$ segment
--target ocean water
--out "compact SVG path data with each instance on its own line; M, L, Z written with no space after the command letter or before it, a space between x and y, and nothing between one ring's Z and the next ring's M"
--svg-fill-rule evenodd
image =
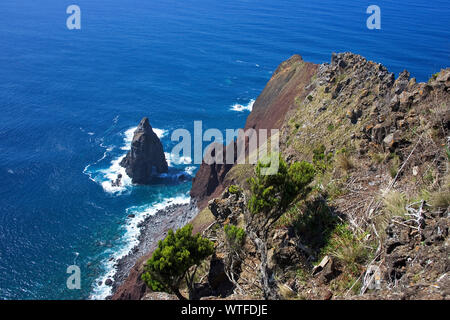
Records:
M332 52L352 51L384 64L396 74L407 68L419 81L426 81L430 75L450 65L450 6L448 1L360 1L246 0L236 1L194 0L188 1L124 0L1 0L0 8L0 299L101 299L109 293L108 287L96 285L114 273L110 258L126 254L136 241L138 221L169 204L189 201L190 182L181 182L176 178L181 174L194 175L197 167L188 161L180 164L171 163L169 174L156 178L153 185L136 187L128 183L122 188L113 188L107 181L122 169L117 164L129 147L132 131L143 116L147 116L160 137L169 158L172 145L171 132L179 127L192 131L194 120L203 120L203 128L238 128L243 126L254 101L279 63L296 53L301 54L305 60L317 63L328 62ZM82 30L66 29L66 8L73 3L79 5L82 13ZM81 290L68 290L66 268L73 263L81 267ZM368 30L366 9L371 3L381 7L381 30ZM126 219L130 213L137 214L135 219Z

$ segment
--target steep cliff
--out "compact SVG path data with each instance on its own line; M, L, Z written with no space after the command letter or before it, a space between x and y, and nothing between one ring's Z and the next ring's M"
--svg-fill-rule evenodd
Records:
M225 178L228 171L232 168L233 164L226 164L227 153L234 152L234 162L236 159L236 143L232 143L227 146L222 146L223 152L218 156L221 161L216 161L215 147L218 145L216 144L211 145L207 150L207 154L211 155L211 161L203 161L193 180L192 187L190 193L191 198L196 199L198 203L199 208L202 209L206 206L208 201L210 198L219 196L224 189Z
M282 122L280 135L281 149L284 158L291 163L299 161L309 161L316 167L316 177L311 186L309 197L294 202L271 229L267 243L269 272L275 280L273 287L283 299L449 299L449 267L450 143L450 69L442 70L425 83L417 83L405 70L397 78L382 65L351 53L332 54L331 63L321 64L305 89L299 90L286 101L290 106ZM262 292L250 284L261 276L250 267L260 265L261 259L251 241L246 241L244 259L237 274L234 295L261 298ZM210 211L230 214L228 220L219 219L215 222L222 226L231 222L246 228L242 204L225 193L210 203ZM246 179L253 174L253 166L235 165L227 175L248 194ZM216 256L222 257L225 264L228 251L223 233L219 231L211 237L218 240ZM248 122L257 115L250 115Z
M158 137L154 132L147 117L142 119L134 133L133 139L131 145L131 149L127 154L120 164L122 167L126 168L127 175L131 178L133 183L138 184L148 184L154 172L161 173L168 173L168 166L165 157L162 145Z
M318 65L303 61L302 56L295 55L286 61L280 64L276 70L260 95L256 100L253 106L252 111L248 117L244 129L245 130L252 128L256 130L261 129L279 129L283 125L284 119L287 113L294 105L295 97L306 97L310 90L307 86L310 82L312 77L317 71ZM211 198L217 197L228 186L233 183L233 176L226 176L233 166L229 165L208 164L203 161L193 181L191 193L191 197L198 200L199 209L203 209ZM234 148L236 151L236 144L234 142L225 149Z
M304 61L300 55L295 55L286 61L280 64L274 73L262 92L256 100L253 106L252 111L248 117L244 129L279 129L283 124L286 114L291 108L295 106L295 98L305 98L311 89L308 86L312 78L316 73L319 66L315 64Z
M441 70L426 83L417 83L406 70L397 77L380 64L351 53L332 54L330 63L315 65L303 61L300 56L294 56L280 65L255 103L245 125L246 129L280 129L280 149L286 162L308 161L315 166L316 176L310 187L311 191L305 199L298 197L269 231L267 263L279 296L288 299L449 299L449 271L450 139L450 69ZM247 239L242 248L244 253L231 288L226 268L228 253L223 227L228 223L247 229L245 215L249 193L247 179L254 174L254 165L223 166L203 163L193 183L192 196L202 201L201 219L193 221L195 229L216 240L216 253L201 266L200 296L213 298L261 298L258 267L262 260L255 245ZM141 284L134 276L127 285L142 296ZM122 298L137 298L122 291Z

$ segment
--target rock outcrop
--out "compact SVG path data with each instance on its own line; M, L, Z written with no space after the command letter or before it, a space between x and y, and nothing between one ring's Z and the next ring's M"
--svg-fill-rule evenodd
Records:
M211 161L203 161L193 181L190 193L192 198L198 201L198 205L200 209L206 206L208 201L211 197L218 196L223 191L225 186L224 183L226 175L233 166L233 164L236 159L236 143L232 143L226 147L224 145L222 154L216 157L215 150L221 144L212 144L207 151L207 154L211 156ZM227 163L227 156L230 152L234 152L233 161L231 164ZM223 160L218 163L214 159L214 158Z
M295 55L286 61L281 63L254 104L252 111L248 117L244 129L267 129L270 136L270 129L279 129L283 125L286 114L294 105L296 97L305 98L312 89L308 87L311 79L317 71L318 65L304 61L300 55ZM220 195L223 191L225 187L229 186L232 179L225 179L227 174L233 166L229 164L208 164L203 162L198 171L193 181L191 192L191 197L197 199L200 210L206 206L209 200ZM236 143L231 143L224 151L224 159L226 159L226 151L232 148L237 149Z
M311 89L307 86L316 72L319 66L316 64L305 62L300 55L295 55L279 65L264 89L253 105L252 111L248 117L246 122L245 129L253 128L254 129L272 129L281 128L288 110L293 107L296 98L301 99L306 97Z
M155 171L159 174L168 172L168 165L164 153L163 147L158 137L154 132L147 117L144 117L141 121L136 130L131 145L131 149L121 162L120 165L125 168L127 175L131 178L133 183L138 184L149 184L153 173Z

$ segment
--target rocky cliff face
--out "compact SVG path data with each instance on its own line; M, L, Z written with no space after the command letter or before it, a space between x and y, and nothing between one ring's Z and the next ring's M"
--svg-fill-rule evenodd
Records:
M449 268L450 144L450 69L442 70L425 83L417 83L406 70L396 77L383 66L352 53L332 54L330 63L315 65L303 61L300 56L294 56L280 65L255 103L244 128L279 128L282 156L289 162L305 160L313 163L318 173L312 184L313 190L307 199L294 203L271 229L267 246L269 267L277 283L279 295L287 299L448 299ZM222 224L230 223L246 227L243 215L247 193L246 179L253 174L253 165L227 166L203 163L194 181L191 196L201 200L203 208L209 203L209 219L202 218L203 233L216 241L216 253L206 264L206 275L200 275L202 294L214 298L261 298L261 292L255 284L259 279L257 266L260 262L257 252L249 240L243 247L245 254L234 288L230 290L223 266L227 255ZM136 287L132 296L122 291L122 298L142 296L142 283L134 279ZM238 196L228 191L229 184L239 185L244 193ZM218 290L226 283L227 291ZM220 227L211 227L213 222Z
M256 129L276 129L281 128L287 112L295 105L295 98L304 99L311 89L307 86L317 71L318 65L304 61L300 55L295 55L279 65L264 89L253 105L252 111L248 117L245 125L245 129L253 128Z
M145 117L140 122L134 134L131 146L131 149L121 162L120 165L126 169L126 173L131 178L133 183L138 184L149 184L153 173L168 173L168 165L166 161L162 145L157 135L153 131L148 119Z
M234 164L226 164L227 153L234 152L234 162L236 159L236 144L233 143L226 147L224 145L222 154L217 156L222 160L221 163L216 163L216 160L207 162L203 161L193 181L190 196L194 199L198 201L198 205L200 209L203 209L206 205L209 199L220 194L224 189L225 176ZM217 144L212 144L209 148L207 152L212 157L216 157L215 151L214 149Z
M280 297L297 299L448 299L449 242L450 168L449 138L450 122L450 69L442 70L425 83L419 83L405 70L397 78L382 65L352 53L332 54L331 62L320 65L304 91L287 102L293 104L287 112L281 127L281 152L289 162L306 160L314 163L318 172L314 185L317 189L304 201L294 204L271 231L272 235L268 243L270 268L276 276ZM245 186L244 178L252 173L250 169L234 177L237 184ZM240 170L231 168L229 176Z
M332 54L331 62L316 66L315 72L299 85L294 85L296 68L301 68L303 62L295 56L281 65L259 99L247 121L246 128L280 128L281 151L285 159L290 162L303 160L313 162L318 172L314 185L315 189L305 201L294 203L273 228L267 244L269 268L277 280L278 294L286 299L448 299L449 267L450 151L450 69L442 70L425 83L419 83L405 70L397 78L382 65L351 53ZM252 267L259 264L259 259L250 241L245 244L245 258L238 273L234 293L227 297L261 298L261 293L251 282L260 280ZM242 203L225 193L210 202L210 211L217 217L216 224L224 224L222 214L235 212L224 222L242 225ZM253 166L236 165L226 175L224 180L246 188L245 180L252 174ZM215 260L226 262L227 249L219 226L211 237L217 239ZM284 108L280 115L275 115L281 104ZM274 79L279 79L282 88L277 88ZM280 120L270 119L272 114Z
M268 129L270 135L270 129L279 129L283 124L284 119L287 113L294 105L295 99L299 97L304 99L311 89L307 87L318 68L318 65L304 61L300 55L295 55L286 61L281 63L254 104L252 111L247 119L244 130L251 129ZM199 209L203 209L211 198L218 197L224 189L232 183L234 179L230 176L226 177L228 173L233 166L229 165L208 164L203 161L193 181L191 193L191 197L198 200ZM225 149L236 148L236 144L234 143Z

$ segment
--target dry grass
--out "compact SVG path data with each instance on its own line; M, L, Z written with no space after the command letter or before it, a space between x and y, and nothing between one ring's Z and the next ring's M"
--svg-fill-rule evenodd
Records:
M283 299L287 300L291 300L297 298L297 294L288 286L285 284L280 284L282 285L278 285L280 295L281 295Z
M407 199L403 192L396 191L390 191L390 192L384 195L383 198L383 202L386 210L390 217L397 216L403 216L406 212Z
M370 251L364 243L363 239L367 234L355 235L354 233L346 224L341 224L337 226L332 235L327 246L323 250L323 252L337 259L342 264L345 271L358 275L361 267L367 261L370 254Z
M400 158L396 155L394 155L390 165L389 167L389 171L390 175L393 179L397 176L399 170L400 164Z
M389 154L385 153L380 153L370 152L369 155L374 163L378 165L384 163L389 156Z
M430 194L430 202L434 209L447 209L450 205L450 191L448 190L442 190L440 191L434 192Z
M345 153L340 153L335 157L336 165L337 167L347 172L354 168L354 164L350 157Z

